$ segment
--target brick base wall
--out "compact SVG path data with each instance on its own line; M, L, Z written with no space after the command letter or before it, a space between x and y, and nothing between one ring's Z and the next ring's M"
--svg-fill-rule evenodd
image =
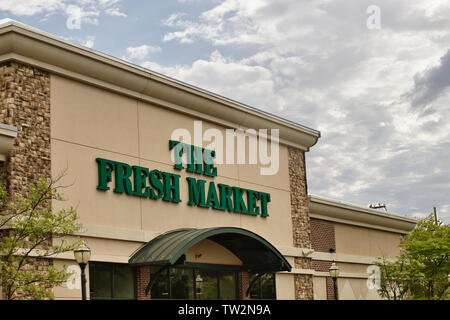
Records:
M336 300L334 292L334 283L332 278L330 277L326 277L326 281L327 295L327 300Z
M336 249L335 238L335 232L334 223L329 221L321 220L312 218L310 219L311 231L311 243L312 247L315 251L324 252L330 252L330 249Z
M335 230L334 223L328 221L317 219L310 219L311 227L311 238L312 246L315 251L322 252L330 252L330 248L336 250L335 235ZM312 260L312 268L316 271L325 272L329 272L332 262L330 261L322 261ZM335 300L334 288L333 279L330 277L326 277L326 292L327 300Z
M239 293L238 299L243 300L250 300L250 299L249 295L247 298L246 294L247 290L248 289L250 284L248 272L239 272L238 275L238 295Z
M151 292L148 293L148 295L145 295L145 290L150 280L150 267L148 266L144 266L142 267L137 267L136 272L136 296L137 300L150 300L151 298Z

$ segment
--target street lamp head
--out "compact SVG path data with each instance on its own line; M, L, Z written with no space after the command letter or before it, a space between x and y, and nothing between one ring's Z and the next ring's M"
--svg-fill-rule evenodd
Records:
M195 281L196 283L197 293L200 293L202 288L203 280L200 275L201 274L197 274Z
M329 269L329 273L332 278L337 278L339 275L339 271L340 271L338 267L334 261Z
M78 248L74 250L74 257L78 264L87 264L89 260L91 255L91 251L89 247L86 244L84 240L82 244L79 248Z

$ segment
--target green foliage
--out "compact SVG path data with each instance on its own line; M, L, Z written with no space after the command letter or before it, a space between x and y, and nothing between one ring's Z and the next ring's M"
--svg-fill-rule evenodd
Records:
M55 181L41 179L35 184L30 185L30 190L26 197L20 195L10 198L4 186L0 184L0 284L3 288L4 299L51 299L53 296L51 288L63 284L71 275L64 266L61 270L54 267L48 258L68 251L72 251L80 245L80 240L70 240L68 236L80 230L82 226L77 223L77 212L72 208L52 212L52 200L63 200L58 191L59 187L55 187Z
M385 298L389 300L402 300L406 298L408 293L408 288L409 278L407 275L407 264L403 256L400 256L398 260L394 261L389 261L384 258L380 261L375 262L375 265L380 268L380 277L381 275L380 287L378 291L381 297Z
M381 283L379 292L382 297L389 299L406 299L404 298L435 300L450 299L450 284L448 276L450 275L450 226L445 224L430 217L419 221L415 229L406 237L406 241L400 245L402 249L401 254L395 262L383 260L375 263L380 269L381 277Z

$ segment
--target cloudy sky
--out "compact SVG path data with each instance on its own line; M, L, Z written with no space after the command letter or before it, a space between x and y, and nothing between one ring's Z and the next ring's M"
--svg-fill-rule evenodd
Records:
M10 18L64 38L261 109L320 131L322 137L307 155L308 188L311 194L364 206L374 203L386 203L388 211L409 216L421 217L431 212L434 205L441 219L450 224L450 1L446 0L231 0L167 0L163 1L113 0L0 0L0 18Z

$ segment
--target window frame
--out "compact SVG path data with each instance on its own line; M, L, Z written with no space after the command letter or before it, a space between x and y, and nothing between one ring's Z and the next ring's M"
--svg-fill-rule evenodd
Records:
M92 300L137 300L137 296L136 275L136 268L131 267L127 264L121 263L96 262L89 262L89 268L93 265L98 265L107 266L109 269L111 281L111 297L92 297L91 294L91 282L92 284L91 270L89 269L89 299ZM133 298L118 298L114 297L115 295L115 287L114 272L117 267L123 267L128 266L132 269L133 281Z
M171 269L188 269L192 271L193 275L193 282L194 300L199 300L196 293L197 289L195 278L199 270L206 270L215 272L215 277L217 281L217 294L218 300L221 300L220 279L220 272L233 272L234 276L235 291L235 295L236 299L239 299L239 280L238 273L239 269L237 267L226 265L221 266L217 265L208 264L186 263L186 265L169 267L164 273L166 273L164 276L166 282L168 286L168 298L150 298L156 300L177 300L172 297L171 273ZM162 273L159 277L163 277Z
M251 293L250 291L249 296L250 300L275 300L277 299L276 294L276 273L267 273L263 275L271 275L274 293L274 297L272 298L262 298L263 293L262 284L262 277L259 277L257 281L254 284L252 290L256 287L258 288L257 292L258 296L256 298L252 298ZM256 273L249 273L249 284L251 281L252 276L256 276L258 274Z

